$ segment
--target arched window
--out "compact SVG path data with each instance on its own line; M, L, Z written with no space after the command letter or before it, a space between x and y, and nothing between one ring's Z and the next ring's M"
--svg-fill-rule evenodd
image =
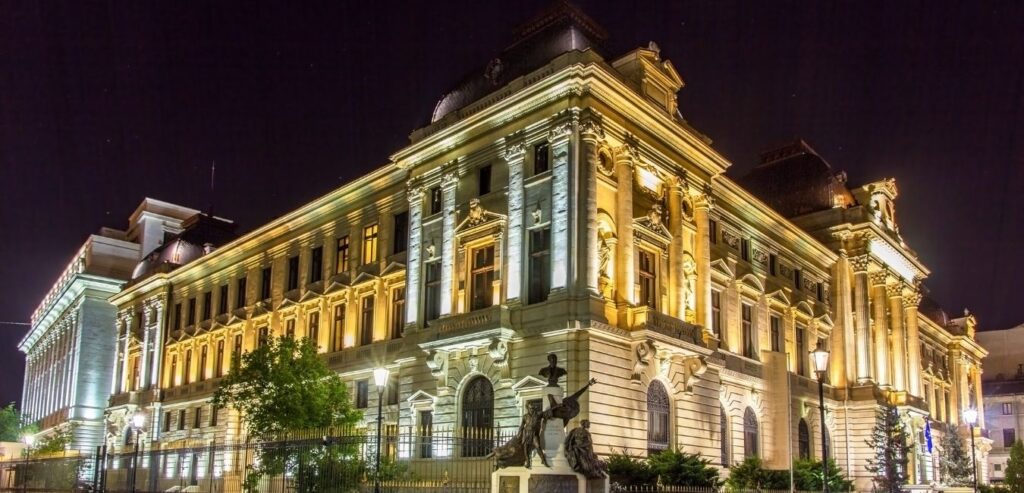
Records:
M749 407L747 407L744 414L744 453L746 458L759 456L759 425L757 417L753 410Z
M463 434L462 457L480 457L489 454L492 449L494 396L492 384L488 379L481 375L472 379L467 385L463 395L461 424Z
M810 459L811 452L810 435L808 424L805 419L801 418L798 427L798 457L802 460Z
M728 416L724 407L720 405L720 443L721 463L723 467L729 467L730 461L730 453L729 455L731 440L728 433Z
M655 380L649 386L647 396L648 418L648 452L655 452L669 448L670 436L670 411L669 396L663 384Z

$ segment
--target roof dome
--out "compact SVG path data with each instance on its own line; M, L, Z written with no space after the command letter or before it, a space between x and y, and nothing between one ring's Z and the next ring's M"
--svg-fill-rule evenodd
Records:
M136 281L158 272L168 272L173 269L191 262L213 251L215 247L228 242L234 238L235 225L232 221L200 213L195 215L183 222L184 231L172 237L162 245L155 249L138 263L133 271L131 280Z

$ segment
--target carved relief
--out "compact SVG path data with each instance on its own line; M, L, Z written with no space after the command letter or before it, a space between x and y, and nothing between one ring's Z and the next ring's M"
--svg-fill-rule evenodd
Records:
M498 339L492 341L488 348L488 353L495 365L502 366L507 366L509 350L508 342L503 340L496 340Z
M705 358L700 356L693 356L684 358L681 364L680 373L682 377L681 382L683 385L684 394L688 395L692 395L694 385L707 370L707 366Z
M468 225L472 227L482 223L485 221L485 211L480 204L479 198L472 198L469 203Z
M762 264L766 264L769 258L769 254L761 249L755 248L753 251L753 259L758 263Z
M722 233L723 240L730 248L737 249L739 245L740 239L736 234L729 230L723 228Z
M448 365L448 356L446 351L430 351L426 359L426 363L431 372L432 376L439 378L446 378L446 374Z
M632 378L632 382L638 384L642 382L642 377L650 363L651 357L655 350L654 343L651 341L644 341L636 345L634 352L635 357Z

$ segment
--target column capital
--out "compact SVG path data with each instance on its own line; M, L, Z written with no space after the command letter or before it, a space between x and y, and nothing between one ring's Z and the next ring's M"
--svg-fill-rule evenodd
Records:
M580 136L585 140L596 142L605 139L605 133L602 124L602 117L600 113L588 109L583 114L579 126Z
M889 273L885 269L871 272L869 274L872 286L885 286L889 277Z
M410 204L414 204L422 201L425 193L425 188L419 179L412 179L407 182L407 188L406 193L407 199Z
M698 190L691 190L690 194L692 198L694 207L696 209L701 209L706 211L712 209L714 206L715 200L712 187L708 184L706 184Z
M903 295L903 285L900 283L890 283L886 284L887 297L894 298L901 298Z
M442 166L442 171L441 184L443 188L449 189L453 188L457 185L459 176L457 165L457 159L449 162Z
M571 108L560 112L553 117L548 133L548 140L553 144L558 141L568 139L577 128L579 123L579 109L575 108Z
M512 133L502 139L503 148L501 154L502 158L509 162L525 158L526 148L524 131L520 130Z
M850 264L853 271L859 273L861 272L866 273L870 264L870 256L865 254L863 255L858 255L850 256L849 259Z
M903 298L904 308L917 308L921 301L923 296L918 290L914 289L909 289L904 292Z

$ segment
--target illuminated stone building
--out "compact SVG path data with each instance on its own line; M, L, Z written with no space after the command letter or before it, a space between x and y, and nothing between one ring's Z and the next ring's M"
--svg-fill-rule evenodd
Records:
M122 444L130 416L139 409L150 414L144 439L155 447L201 446L243 439L238 415L211 408L208 400L233 359L271 335L315 338L327 363L348 381L355 401L371 423L377 418L371 371L382 364L392 371L383 414L386 427L514 427L546 383L535 375L552 351L569 371L565 387L574 391L592 377L600 382L582 397L580 419L590 419L598 453L655 451L672 448L701 453L725 468L755 454L773 468L786 468L795 457L821 456L821 435L826 434L831 456L866 488L866 440L880 402L899 403L919 438L927 421L937 433L955 427L962 408L978 404L977 380L984 351L973 341L974 319L937 320L920 307L920 283L929 271L900 238L894 217L896 188L891 179L852 188L803 142L764 155L762 165L740 182L725 175L730 163L683 119L676 97L684 82L655 44L608 58L599 46L606 33L574 7L562 3L520 28L517 41L438 101L429 124L412 132L409 144L377 170L179 267L155 272L143 269L116 297L119 333L133 327L115 366L132 367L140 338L163 342L148 362L151 378L136 384L122 371L108 411L110 445ZM233 456L209 457L203 449L158 466L167 478L235 474ZM807 354L819 344L831 350L824 424L818 418L817 382ZM934 460L921 439L915 439L914 483L935 481ZM470 449L432 451L433 458L480 453Z
M988 429L991 433L992 447L986 466L990 478L995 482L1003 481L1011 447L1015 442L1024 439L1024 352L1020 347L1020 341L1024 339L1024 324L1009 329L979 332L978 341L990 352L985 361L986 374L982 381L985 409L984 413Z
M130 217L127 232L104 227L98 234L91 235L77 252L31 317L31 329L18 346L26 355L26 368L23 387L22 410L40 428L42 437L71 426L73 432L72 449L89 450L103 443L105 435L103 425L115 357L114 319L117 309L107 298L119 291L141 258L140 252L157 246L166 232L173 233L179 229L182 221L198 211L147 198Z

